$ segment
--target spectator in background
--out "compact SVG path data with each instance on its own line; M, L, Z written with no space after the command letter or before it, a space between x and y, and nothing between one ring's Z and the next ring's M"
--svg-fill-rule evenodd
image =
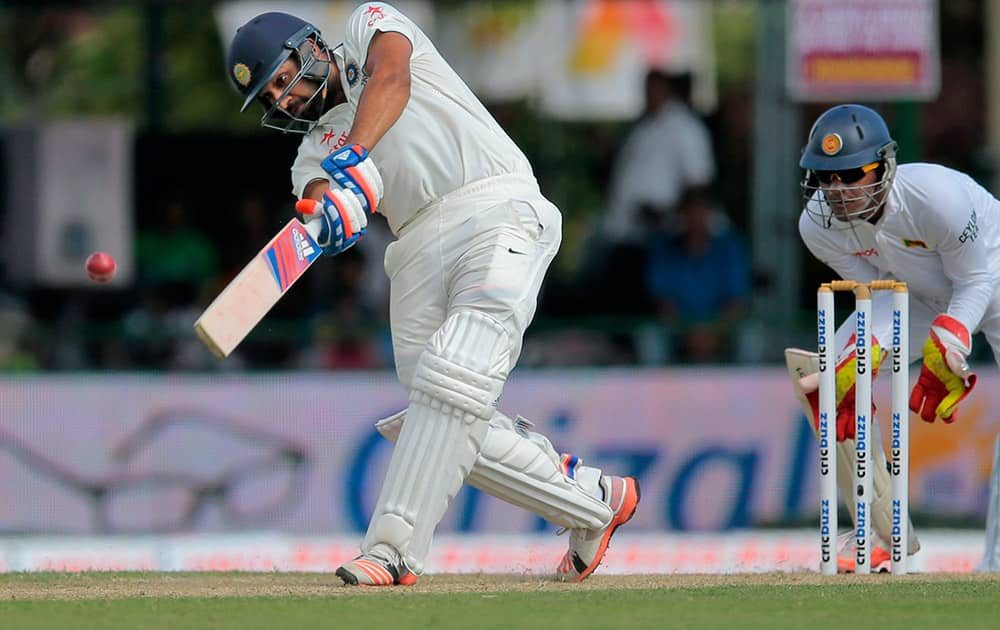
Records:
M269 205L259 193L254 191L245 191L235 214L239 222L234 226L239 237L232 242L218 244L227 248L225 252L226 262L231 268L226 270L225 274L233 276L241 270L248 259L273 238L286 219L287 208L274 204Z
M35 325L27 308L19 301L0 290L0 372L30 372L39 370L41 366L40 355L41 348L35 347L40 336L31 332Z
M386 359L381 350L379 342L380 324L377 307L368 300L368 287L369 257L361 247L354 247L338 256L337 263L333 271L333 281L327 291L332 295L327 304L315 317L313 323L313 343L303 353L302 363L305 367L328 370L385 368L391 365L391 355Z
M156 214L159 220L153 228L141 230L136 239L136 255L138 274L137 298L134 308L125 314L123 321L128 362L134 367L150 369L201 368L208 365L206 354L196 361L184 347L184 341L191 339L190 330L198 311L199 299L216 280L218 262L215 245L189 222L188 207L178 200L171 200Z
M746 313L750 292L750 267L747 247L726 216L716 208L706 188L687 188L680 202L675 230L657 231L649 240L648 262L645 275L649 294L661 319L670 325L669 343L676 351L676 359L691 362L715 362L728 358L727 348L731 347L733 325Z
M716 169L710 132L704 122L690 107L690 74L671 75L654 68L647 73L645 81L645 103L643 113L626 137L611 175L608 210L605 222L605 236L617 242L641 243L645 238L642 221L642 214L661 215L668 219L687 187L708 186L714 178Z
M626 137L621 147L610 176L607 210L602 220L599 242L605 243L606 251L596 257L618 293L612 301L620 311L633 314L646 312L650 306L643 300L642 273L645 263L647 237L649 229L670 220L685 189L696 186L705 187L713 181L716 169L710 133L706 124L690 107L690 73L672 75L657 69L650 69L645 77L645 103L643 113Z
M164 295L154 285L148 285L139 289L137 302L124 316L122 320L128 366L135 369L159 369L168 367L174 360L177 340L174 335L178 332L172 322L174 316Z
M187 207L179 201L170 201L159 215L162 222L153 229L140 232L137 238L136 251L140 285L154 287L164 294L170 306L192 304L199 295L204 284L213 280L218 270L218 262L215 247L203 233L190 225Z

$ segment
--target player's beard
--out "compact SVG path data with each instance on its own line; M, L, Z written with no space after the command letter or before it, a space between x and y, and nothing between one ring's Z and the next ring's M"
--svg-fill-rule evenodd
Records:
M321 95L317 94L312 100L305 104L303 108L297 113L297 118L304 119L313 122L317 122L326 111L325 100Z

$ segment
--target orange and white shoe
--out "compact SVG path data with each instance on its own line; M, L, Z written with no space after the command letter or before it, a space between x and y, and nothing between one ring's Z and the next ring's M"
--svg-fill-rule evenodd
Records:
M618 477L604 476L601 481L606 502L611 506L613 514L609 523L603 529L576 529L570 530L569 548L557 568L556 578L563 581L579 582L585 579L600 565L608 548L610 539L618 527L629 521L633 516L640 498L640 491L637 479L630 477Z
M855 573L856 557L853 532L849 531L840 535L841 544L837 559L838 573L846 574ZM891 554L887 549L873 540L871 547L870 567L872 573L891 573Z
M344 564L335 571L336 575L342 579L345 585L352 586L394 586L398 585L409 586L414 584L417 580L417 576L409 571L402 565L397 566L373 554L362 554L362 555Z

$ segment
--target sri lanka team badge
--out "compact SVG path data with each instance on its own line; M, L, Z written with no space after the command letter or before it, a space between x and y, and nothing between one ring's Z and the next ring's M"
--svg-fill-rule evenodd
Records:
M245 87L249 85L251 78L250 68L242 63L238 63L233 66L233 75L236 81L241 85Z
M841 136L836 133L829 133L823 137L821 146L823 151L826 155L833 156L840 152L843 146L843 142Z
M349 63L346 68L346 77L349 85L353 87L357 83L358 77L358 69L357 65L353 63Z

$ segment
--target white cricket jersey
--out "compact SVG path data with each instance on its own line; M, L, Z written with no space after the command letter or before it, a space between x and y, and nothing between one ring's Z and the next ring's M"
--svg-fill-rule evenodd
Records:
M355 111L368 77L363 70L369 45L376 31L397 32L407 37L412 45L410 98L401 116L370 152L384 182L384 195L379 208L394 232L407 223L426 205L467 184L489 177L510 174L534 176L527 158L438 52L427 36L411 21L392 6L378 1L360 5L348 19L344 42L333 53L351 112ZM329 178L319 164L347 136L327 123L331 110L302 141L292 173L294 195L300 197L309 181Z
M329 180L329 176L323 170L320 165L323 159L332 152L344 146L353 123L353 109L346 103L342 103L325 112L311 133L305 137L301 143L291 170L293 193L297 198L301 198L307 185L315 179Z
M850 229L823 228L804 210L799 218L799 231L810 252L845 279L867 282L878 278L892 278L907 282L911 296L960 321L971 332L977 331L995 290L1000 292L1000 202L966 174L938 165L915 162L899 166L881 217L875 225L859 221ZM877 322L872 331L877 335L887 335L888 322ZM886 292L877 292L873 300L890 299ZM819 205L818 192L809 203Z

